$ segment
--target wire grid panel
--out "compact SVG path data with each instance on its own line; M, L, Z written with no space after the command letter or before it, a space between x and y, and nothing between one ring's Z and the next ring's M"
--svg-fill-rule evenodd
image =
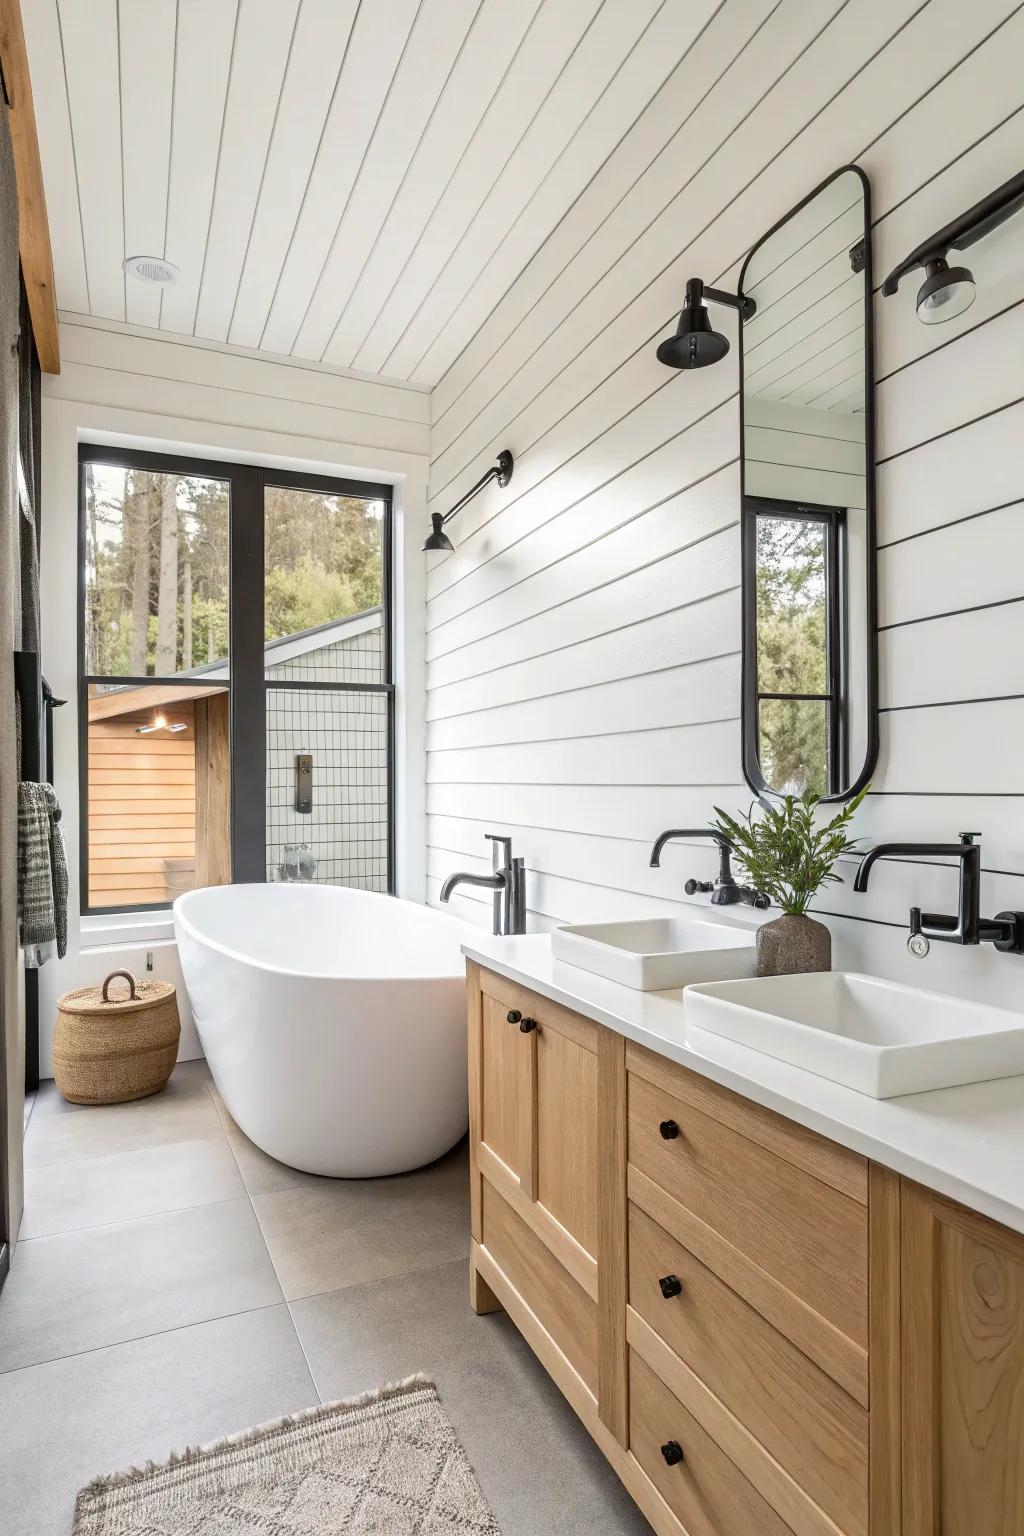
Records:
M331 643L325 643L280 661L275 660L274 645L268 646L266 653L267 681L280 682L290 680L318 683L378 684L384 682L383 634L379 617L374 626L360 633L346 636Z
M283 879L286 845L307 844L316 860L315 882L386 892L388 887L389 785L388 695L383 692L270 688L267 692L267 880ZM298 753L312 755L312 812L307 814L295 810L295 766Z

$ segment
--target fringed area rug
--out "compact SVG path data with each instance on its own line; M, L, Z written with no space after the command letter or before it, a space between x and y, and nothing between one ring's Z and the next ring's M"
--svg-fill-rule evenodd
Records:
M501 1536L465 1453L430 1381L418 1377L357 1398L332 1404L172 1456L168 1462L97 1479L78 1494L73 1536L352 1536Z

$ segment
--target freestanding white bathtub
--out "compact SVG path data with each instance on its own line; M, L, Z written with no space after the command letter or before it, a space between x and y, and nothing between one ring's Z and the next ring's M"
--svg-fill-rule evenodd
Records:
M453 1146L466 1131L468 1121L464 973L460 944L462 925L446 915L404 900L362 891L311 885L275 883L212 887L184 894L173 905L179 955L195 1022L215 1082L231 1115L250 1139L277 1160L308 1172L339 1177L365 1177L398 1173L430 1162Z

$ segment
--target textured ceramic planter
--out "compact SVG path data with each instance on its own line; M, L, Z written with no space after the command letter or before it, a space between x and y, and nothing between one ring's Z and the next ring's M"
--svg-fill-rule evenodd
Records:
M759 927L757 936L758 974L764 976L830 971L831 967L831 936L828 927L805 915L785 914Z

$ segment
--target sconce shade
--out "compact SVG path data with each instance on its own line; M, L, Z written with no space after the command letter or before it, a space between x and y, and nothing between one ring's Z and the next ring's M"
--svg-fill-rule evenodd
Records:
M657 349L657 358L663 365L678 369L700 368L720 361L729 352L729 342L726 336L713 330L704 298L737 309L744 320L750 320L756 312L756 302L740 294L733 294L705 286L699 277L687 281L683 308L674 336L663 341Z
M422 547L423 552L439 551L454 552L454 546L443 530L443 523L444 519L442 513L433 513L431 518L432 524L432 530L425 540Z
M916 304L918 318L925 324L938 324L956 317L965 312L975 300L976 288L972 272L965 267L949 267L944 259L938 258L926 264L927 276L918 293Z
M657 349L657 358L663 365L679 369L688 369L706 366L721 360L729 351L729 341L724 335L713 330L707 308L701 303L692 304L688 303L681 312L675 335L662 342Z

